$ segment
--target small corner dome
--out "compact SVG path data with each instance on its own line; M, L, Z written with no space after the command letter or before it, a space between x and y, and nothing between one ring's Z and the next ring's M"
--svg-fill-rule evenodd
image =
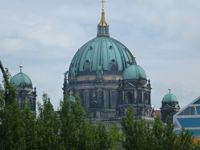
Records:
M178 101L177 97L172 93L170 92L164 96L162 100L162 102L166 103L169 102L178 102Z
M30 76L28 76L24 73L20 71L19 73L15 75L11 78L11 82L15 87L20 88L32 88L32 82L30 78L28 77Z
M136 64L132 64L134 65L130 65L123 73L123 79L126 80L142 80L146 81L147 80L145 70L144 72L143 68Z

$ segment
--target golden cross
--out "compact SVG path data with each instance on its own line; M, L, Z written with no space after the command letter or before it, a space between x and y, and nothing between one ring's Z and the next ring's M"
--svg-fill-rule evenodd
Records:
M105 0L101 0L102 5L102 9L103 11L104 7L106 1Z

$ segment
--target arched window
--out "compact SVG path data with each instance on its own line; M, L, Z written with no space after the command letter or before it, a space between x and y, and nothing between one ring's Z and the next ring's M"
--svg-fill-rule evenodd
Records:
M142 103L142 91L140 90L139 89L137 95L138 103Z
M89 90L84 90L83 93L83 100L85 104L86 109L87 108L90 107L90 103Z
M103 101L103 90L102 89L98 89L97 92L97 101L100 107L102 107L104 102Z
M148 93L148 103L150 106L151 102L151 95L152 94Z
M118 67L117 68L117 63L115 59L112 59L110 63L110 71L115 72L117 71Z
M134 102L133 98L133 94L130 92L128 92L127 95L128 104L133 104L133 100Z
M86 60L83 67L83 70L87 72L91 70L90 69L91 65L89 60Z
M144 96L144 100L145 104L148 104L148 95L145 91Z

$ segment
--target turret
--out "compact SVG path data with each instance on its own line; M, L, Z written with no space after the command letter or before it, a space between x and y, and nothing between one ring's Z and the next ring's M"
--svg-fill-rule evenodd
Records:
M161 110L162 120L163 122L167 122L166 121L169 116L169 118L172 123L173 119L173 115L179 111L180 107L179 108L179 103L177 98L171 91L171 89L169 89L169 92L163 97L162 102Z
M16 89L18 104L20 109L23 110L27 102L28 103L30 104L30 108L35 114L36 112L36 88L33 89L32 81L31 80L29 76L22 72L22 66L20 66L20 72L15 75L11 78L11 82Z

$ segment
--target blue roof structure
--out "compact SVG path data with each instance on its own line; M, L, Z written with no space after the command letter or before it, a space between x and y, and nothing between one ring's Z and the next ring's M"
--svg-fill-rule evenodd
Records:
M182 130L182 128L189 130L193 136L198 137L200 137L200 97L198 97L191 103L182 109L177 113L174 115L173 120L175 127L175 132L178 133Z

